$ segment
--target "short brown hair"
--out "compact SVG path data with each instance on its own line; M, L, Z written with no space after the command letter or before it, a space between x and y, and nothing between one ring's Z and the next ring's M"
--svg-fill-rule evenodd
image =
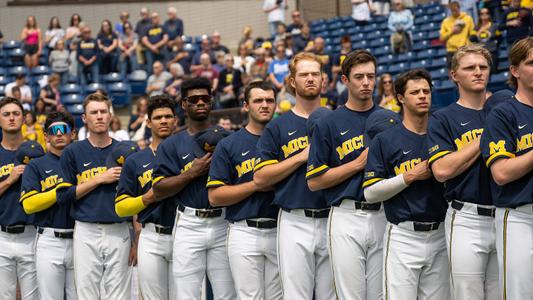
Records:
M525 61L529 55L533 50L533 37L528 37L515 42L509 52L508 57L510 66L515 68L519 66L521 62ZM508 83L511 87L516 88L518 87L518 83L517 79L513 76L511 72L509 72L509 76Z
M3 97L0 101L0 109L5 106L9 104L14 104L18 106L20 108L21 112L24 112L24 109L20 101L14 98L10 97Z
M451 69L452 71L456 71L458 69L459 65L459 60L465 56L469 54L477 54L483 56L486 60L489 66L489 68L492 64L492 58L490 52L480 44L470 44L472 45L468 45L460 47L455 53L452 58L451 65Z
M94 94L90 94L84 99L83 104L84 112L85 110L87 105L91 102L103 102L109 107L107 108L111 108L111 102L108 97L98 93L92 93Z
M349 80L349 75L351 70L354 66L367 63L372 62L377 69L377 60L369 51L365 50L354 50L347 55L343 62L342 67L342 74L346 76Z
M422 69L414 69L401 74L400 74L394 83L394 87L396 92L396 97L400 95L404 96L406 90L407 84L409 80L418 80L423 79L427 81L431 90L433 89L432 80L430 74L426 70Z
M298 62L299 62L303 60L314 61L320 64L320 70L322 73L323 66L323 62L318 56L313 53L309 52L301 52L297 54L291 59L291 60L289 64L289 76L286 77L285 84L288 92L293 95L295 94L295 90L294 89L288 82L288 81L291 77L293 80L296 74L296 69Z

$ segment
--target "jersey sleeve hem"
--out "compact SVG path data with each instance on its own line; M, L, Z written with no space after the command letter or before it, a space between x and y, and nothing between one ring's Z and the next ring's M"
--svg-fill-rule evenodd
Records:
M505 151L501 152L497 152L493 154L490 156L489 157L486 162L486 166L489 167L497 160L501 158L514 158L515 156L515 154L508 152Z
M384 180L384 178L371 178L373 179L369 179L363 182L362 187L365 188L370 186L382 180Z
M437 160L451 153L451 151L440 151L429 158L428 163L431 164Z
M257 171L262 168L268 165L276 164L280 162L277 160L267 160L257 164L254 168L254 172Z
M328 171L329 170L329 166L325 165L322 165L318 167L307 172L306 175L306 179L309 179L320 175Z
M133 197L127 194L120 194L122 195L118 195L115 199L115 203L119 202L127 198Z
M64 183L59 183L56 187L57 189L66 188L74 186L73 184L66 182L62 182Z
M166 176L159 176L155 177L152 181L152 186L159 182L160 181L166 178L164 177Z
M207 182L206 187L208 188L213 187L217 187L226 185L223 181L217 180L211 180Z
M21 194L20 201L21 202L30 197L37 194L38 192L34 190L32 190L28 192L22 195Z

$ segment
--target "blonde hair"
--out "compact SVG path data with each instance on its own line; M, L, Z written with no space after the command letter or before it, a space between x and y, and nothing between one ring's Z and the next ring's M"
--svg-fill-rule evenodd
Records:
M83 103L83 107L85 111L87 105L91 102L104 102L110 110L111 106L111 102L108 97L98 93L92 93L94 94L90 94L84 99Z
M456 72L459 67L459 63L460 59L469 54L477 54L483 56L486 60L489 66L489 68L492 64L492 58L490 52L480 44L470 44L472 45L467 45L459 48L458 50L453 56L451 64L451 70Z
M508 57L510 66L515 68L519 66L521 62L525 61L529 55L533 50L533 37L528 37L515 42L509 52ZM513 76L511 72L509 72L509 76L508 83L511 87L516 88L518 87L518 83L517 79Z
M301 61L305 60L309 61L313 61L319 63L320 67L320 71L322 72L323 65L323 61L316 55L314 53L306 52L301 52L297 54L291 60L289 64L289 76L286 77L285 81L285 85L287 90L290 94L295 95L295 89L291 86L289 81L290 79L294 79L297 72L297 64Z

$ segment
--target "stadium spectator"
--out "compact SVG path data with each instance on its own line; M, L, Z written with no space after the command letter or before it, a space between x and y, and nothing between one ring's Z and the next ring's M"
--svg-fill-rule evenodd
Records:
M176 37L181 37L184 33L184 25L181 19L177 17L177 11L175 7L168 7L167 13L168 19L164 23L163 27L167 33L168 37L167 47L169 51L173 48Z
M48 79L48 84L40 90L39 98L45 102L45 111L50 112L58 110L58 107L61 106L59 86L60 82L60 78L58 74L52 74Z
M43 128L37 121L36 115L33 111L25 110L24 113L24 122L21 129L22 136L24 141L35 141L41 145L43 149L47 149L44 134Z
M57 42L64 39L65 35L65 30L61 27L58 16L53 16L50 20L48 28L46 32L45 33L45 43L50 50L55 49L55 46Z
M119 16L119 21L115 23L114 31L120 36L122 34L124 34L124 25L125 23L129 23L129 16L130 18L129 12L125 11L122 11Z
M248 25L246 26L244 26L242 36L238 43L239 47L244 44L249 51L253 49L254 45L254 41L252 37L252 27Z
M36 117L36 122L42 126L44 126L44 124L46 120L48 112L47 112L45 107L46 107L45 103L43 99L39 97L35 102L34 106L34 110Z
M516 41L522 39L531 35L533 35L533 18L531 9L521 6L521 0L511 0L509 8L504 12L500 26L500 30L507 30L507 43L509 47Z
M52 72L59 75L61 84L63 85L67 83L68 79L69 64L70 62L69 55L69 51L65 49L65 44L64 40L58 40L55 44L55 49L50 53L49 58L49 64L51 68Z
M262 80L266 80L267 78L267 74L269 66L269 62L266 60L267 56L267 50L262 47L260 47L254 50L255 61L251 64L249 75L250 75L250 80L252 81L258 79Z
M160 18L158 13L154 12L151 15L152 24L144 37L142 37L142 42L146 49L145 53L146 57L146 62L148 74L152 72L152 64L157 60L164 62L168 61L168 51L166 45L168 40L168 36L164 28L160 24Z
M111 119L109 130L109 136L114 139L120 142L121 141L126 141L130 140L129 134L126 130L122 129L121 121L120 120L117 116L113 116Z
M369 23L371 19L371 12L372 0L349 0L351 1L352 9L352 13L351 15L357 26L363 26L369 24Z
M120 63L120 71L123 77L128 73L137 70L137 64L136 51L138 43L138 36L133 30L131 23L127 22L123 24L123 28L124 34L119 35L118 46L120 50L119 65Z
M392 4L393 6L393 10L390 14L388 20L388 28L392 33L390 38L391 44L391 49L393 53L404 53L410 51L412 46L411 30L415 21L410 9L405 9L403 5L402 0L393 0Z
M11 97L17 99L20 103L22 97L20 88L17 86L15 86L10 89L10 91Z
M267 16L269 28L270 37L274 37L276 33L278 24L285 22L284 14L284 10L287 6L285 0L264 0L263 8L263 12L267 13Z
M184 44L183 40L181 36L177 36L174 42L173 47L169 55L170 59L167 64L169 69L172 64L176 63L180 64L183 69L185 73L189 74L191 65L191 57L190 52L184 49Z
M324 38L320 37L316 37L312 43L309 43L308 47L306 47L306 50L315 54L322 60L323 64L323 71L327 74L330 79L331 77L331 65L332 61L331 56L325 49L325 42Z
M218 31L214 31L211 37L211 49L216 52L221 51L225 53L223 54L227 54L229 53L229 49L221 43L221 35Z
M269 65L268 73L270 80L279 92L284 86L285 80L289 73L289 62L286 57L285 46L282 42L277 42L275 49L275 55L273 61Z
M164 89L168 80L172 77L171 74L166 71L165 70L162 62L158 61L155 61L151 69L153 69L153 74L149 76L147 83L146 93L150 96L158 95L164 93Z
M206 36L204 36L201 41L200 47L201 47L200 51L196 52L192 59L192 64L190 69L193 74L197 69L201 68L200 56L203 54L208 54L209 57L212 64L216 64L216 56L214 52L211 48L211 44L209 40Z
M498 64L498 55L499 45L502 35L499 29L499 25L493 22L491 16L489 8L482 8L479 12L479 21L476 26L474 31L471 34L470 41L483 44L485 48L489 50L491 54L492 58L492 62L491 71L494 72L496 71Z
M394 88L393 79L392 75L388 73L385 73L380 76L377 88L377 95L374 100L375 104L376 104L383 108L388 109L397 113L400 113L401 107L395 95L396 95Z
M389 14L390 10L391 3L390 0L374 0L373 3L373 7L375 10L375 14L385 16Z
M91 82L99 82L99 76L98 47L96 39L92 38L91 34L91 30L88 26L84 26L81 30L81 39L77 47L78 71L81 84L83 85L87 84L89 78Z
M249 51L246 45L245 44L241 44L238 48L238 55L234 56L234 68L238 69L243 73L248 73L250 72L250 68L255 59L251 56L249 55Z
M170 73L172 76L172 78L168 80L165 89L165 93L166 93L174 97L175 97L179 96L180 92L180 88L182 83L183 82L185 73L182 66L178 63L174 63L169 66Z
M79 69L79 65L77 55L77 50L79 43L79 41L72 41L69 46L70 50L69 56L68 61L69 59L69 66L68 75L73 77L78 78L79 74L78 69Z
M139 38L140 39L142 39L146 34L152 25L149 13L149 11L147 8L143 7L140 11L140 18L135 27L135 32ZM137 56L138 64L144 64L145 62L144 52L146 50L142 42L139 42L136 51Z
M138 132L142 127L144 122L144 126L147 118L147 113L148 101L145 96L141 96L138 100L136 107L136 112L130 116L130 120L128 125L128 129L129 133L133 140L135 141L139 140L132 138L137 135L140 137L144 137L144 128L142 133Z
M224 52L220 51L216 51L218 52L215 52L216 62L217 63L213 65L213 68L218 72L216 73L220 73L221 70L225 68L225 63L224 59L225 55Z
M25 53L24 60L25 64L31 72L31 68L38 66L39 57L42 51L43 42L41 29L38 27L35 16L28 16L24 27L21 34L21 39L24 46Z
M293 37L294 41L293 52L296 53L302 52L308 45L311 40L312 40L310 28L308 23L304 23L302 26L301 30L301 34L298 35Z
M233 131L233 124L230 117L226 115L221 117L220 117L217 123L217 125L223 128L228 131Z
M449 7L451 15L444 19L442 22L440 30L440 40L446 43L446 45L448 68L450 68L451 60L455 52L462 46L469 44L469 37L474 29L474 25L472 17L461 11L460 2L454 1L450 3Z
M32 99L32 95L31 88L26 83L26 74L17 74L14 82L8 83L5 87L6 96L16 98L22 103L24 109L29 110L31 109ZM15 97L13 90L16 87L20 92L20 97Z
M224 59L225 67L220 71L218 79L216 88L217 94L216 108L224 108L237 107L238 103L237 101L240 91L243 86L242 77L240 70L233 67L234 63L233 56L230 54L225 54Z
M290 34L288 34L285 39L284 42L286 50L286 55L288 59L291 59L294 55L295 54L293 50L294 44L294 40Z
M301 35L301 30L304 23L303 22L300 11L296 10L294 10L291 15L292 21L292 23L287 26L287 33L294 37Z
M65 37L67 44L69 44L74 41L79 41L79 38L81 34L81 24L82 20L80 15L76 13L73 13L70 19L70 26L66 29L66 33Z
M97 38L98 45L100 56L100 70L101 74L106 74L117 71L118 55L118 39L116 34L112 29L112 23L108 20L104 20L101 24L100 32L98 33Z
M3 39L4 37L2 31L0 31L0 47L3 43Z
M336 87L337 92L342 92L346 87L342 81L340 80L342 72L342 64L347 54L352 51L352 44L350 36L343 36L341 39L341 49L338 54L333 56L332 63L332 80L328 89L332 89Z
M329 87L330 83L329 85L328 77L324 73L322 74L323 80L320 96L320 100L321 106L326 107L330 109L335 109L337 105L337 97L338 99L337 93L335 89L330 89Z
M275 33L274 39L274 43L281 42L279 41L283 41L286 39L287 33L286 25L283 23L279 23L277 26L276 35Z
M202 53L200 57L200 67L196 69L193 73L193 77L203 77L207 78L210 82L212 87L216 87L218 82L218 77L219 73L216 71L211 62L208 54L206 53Z

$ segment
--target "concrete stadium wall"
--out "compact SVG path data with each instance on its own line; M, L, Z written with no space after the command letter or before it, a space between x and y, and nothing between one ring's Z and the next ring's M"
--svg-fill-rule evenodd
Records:
M108 19L115 23L118 19L119 13L124 10L130 12L130 20L134 26L139 17L139 10L143 7L148 7L151 11L156 11L162 16L162 20L166 20L166 9L171 6L177 7L178 16L183 19L185 26L185 34L192 35L211 34L215 29L222 33L222 42L231 48L235 48L241 35L243 26L251 25L253 29L253 37L266 36L268 31L266 14L261 11L263 0L232 0L210 1L198 1L138 2L123 4L114 3L93 5L73 5L7 6L7 0L0 0L0 29L4 35L4 40L11 39L18 39L28 15L35 15L41 29L45 30L51 17L58 16L63 28L67 28L71 14L78 12L82 17L83 21L88 23L95 35L99 29L101 20ZM288 0L289 8L286 12L286 20L290 21L290 11L295 8L295 0Z

